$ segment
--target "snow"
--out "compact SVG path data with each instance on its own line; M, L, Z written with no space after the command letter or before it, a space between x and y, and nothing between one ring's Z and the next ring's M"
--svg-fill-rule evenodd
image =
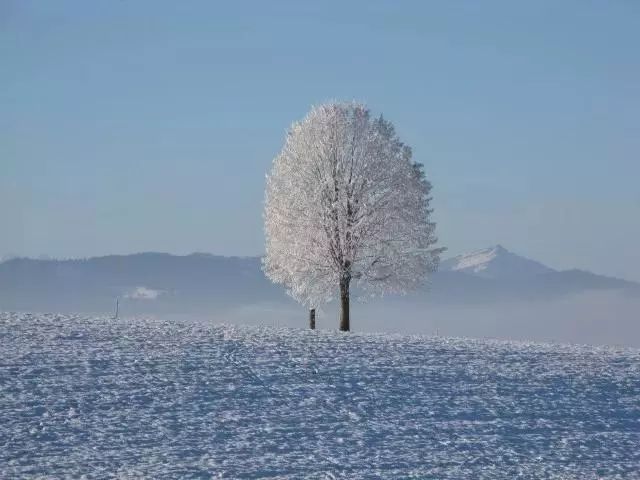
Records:
M442 261L440 266L440 270L449 271L459 271L487 278L509 278L533 276L546 273L554 272L554 270L536 261L514 254L500 245L495 246L459 255Z
M489 248L461 255L456 258L456 263L451 269L455 271L462 270L471 270L476 273L486 269L490 262L497 257L498 253L497 248Z
M0 478L50 477L173 478L314 478L561 479L633 478L640 470L640 349L539 344L415 336L357 334L264 327L243 327L137 318L114 320L104 317L0 313Z

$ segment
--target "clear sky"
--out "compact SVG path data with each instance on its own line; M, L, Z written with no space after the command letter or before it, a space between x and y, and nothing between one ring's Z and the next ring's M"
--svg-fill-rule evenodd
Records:
M497 243L558 268L576 267L640 281L640 1L433 2L292 2L128 1L91 2L0 0L0 255L75 257L145 251L184 253L203 251L227 255L255 255L263 252L262 205L265 176L291 122L303 116L312 104L334 99L360 100L395 123L400 136L413 147L416 160L423 162L434 187L434 204L441 242L453 254Z

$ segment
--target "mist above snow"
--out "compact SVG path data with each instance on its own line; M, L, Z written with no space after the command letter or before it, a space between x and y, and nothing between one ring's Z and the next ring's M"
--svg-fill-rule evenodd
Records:
M404 297L390 296L361 303L355 298L352 307L352 325L355 331L385 331L559 342L640 346L640 285L579 270L559 271L518 255L499 245L444 260L428 286ZM182 256L152 253L134 255L101 257L83 260L46 260L12 259L0 264L0 311L113 312L117 298L120 302L120 316L153 315L165 318L189 318L257 325L306 326L307 311L287 296L282 288L269 282L261 271L260 259L255 257L238 258L201 254ZM337 312L334 303L318 307L318 328L337 329Z

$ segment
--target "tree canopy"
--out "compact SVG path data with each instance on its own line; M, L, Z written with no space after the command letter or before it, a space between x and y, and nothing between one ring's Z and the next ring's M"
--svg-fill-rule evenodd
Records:
M339 293L342 301L341 329L348 330L349 289L352 282L363 292L374 295L389 292L403 293L415 288L437 267L442 249L436 248L435 225L431 220L430 197L431 185L425 175L422 165L413 161L411 149L399 139L392 124L381 116L373 119L367 106L357 103L331 103L314 107L303 120L293 124L267 178L265 205L266 254L263 264L264 271L271 280L285 285L290 295L302 303L314 307L332 299ZM344 324L346 296L346 326Z

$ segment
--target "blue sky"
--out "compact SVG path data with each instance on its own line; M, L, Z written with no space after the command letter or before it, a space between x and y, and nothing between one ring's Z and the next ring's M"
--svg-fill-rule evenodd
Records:
M228 255L254 255L263 252L262 205L265 176L291 122L302 117L311 105L333 99L360 100L392 121L434 183L434 204L440 242L453 254L497 243L558 268L578 267L640 281L640 121L640 3L631 1L579 2L184 2L129 1L107 2L38 2L0 0L0 255L74 257L155 250L179 253L202 251Z

